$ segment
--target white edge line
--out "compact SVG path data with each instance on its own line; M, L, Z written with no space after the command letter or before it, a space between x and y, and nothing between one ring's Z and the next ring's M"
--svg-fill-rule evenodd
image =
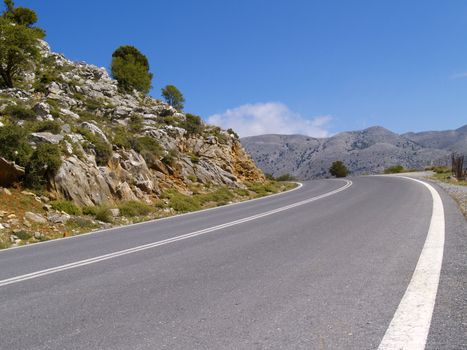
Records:
M423 184L430 191L433 201L432 215L428 232L423 248L410 282L387 330L377 350L421 350L425 349L426 343L428 337L438 289L444 252L445 230L445 224L444 209L441 197L435 188L424 181L404 176L394 176L392 177L408 179Z
M66 264L34 272L5 279L0 281L0 287L52 274L58 272L75 268L133 253L153 248L175 242L191 238L222 229L261 218L303 205L310 203L315 201L335 194L345 190L354 184L349 180L344 180L347 184L332 191L310 198L268 211L244 218L200 230L151 243L99 256Z
M97 230L71 236L67 237L62 237L49 240L45 241L37 242L25 245L7 248L5 249L0 249L0 254L9 252L10 251L25 248L29 248L34 247L39 245L48 244L59 242L64 240L75 239L95 234L98 234L118 229L124 229L124 228L142 225L173 219L180 217L197 214L203 212L225 208L231 206L238 205L255 201L262 200L292 192L299 189L303 187L303 183L297 182L292 182L297 184L298 186L286 191L281 192L261 197L214 207L186 213L177 214L166 217L159 218L125 225L117 226L106 229Z

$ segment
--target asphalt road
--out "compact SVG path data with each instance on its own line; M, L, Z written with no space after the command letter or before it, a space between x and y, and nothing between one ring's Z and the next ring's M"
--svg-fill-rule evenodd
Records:
M354 177L350 187L342 180L325 180L306 182L300 189L272 197L172 218L0 252L0 349L343 349L378 349L409 285L422 252L432 218L433 197L424 185L407 179L390 177ZM426 349L467 349L466 224L452 200L440 191L446 220L444 256L431 325L426 343Z

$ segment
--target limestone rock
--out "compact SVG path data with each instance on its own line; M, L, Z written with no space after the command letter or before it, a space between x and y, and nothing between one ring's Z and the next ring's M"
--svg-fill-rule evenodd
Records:
M20 181L25 174L25 169L18 165L1 157L0 158L0 186L8 186L16 182Z
M36 143L42 143L59 144L64 138L64 136L60 135L53 134L49 132L36 132L30 134L30 140Z
M36 214L32 212L26 211L24 217L28 220L37 223L46 223L47 221L44 217L38 214Z

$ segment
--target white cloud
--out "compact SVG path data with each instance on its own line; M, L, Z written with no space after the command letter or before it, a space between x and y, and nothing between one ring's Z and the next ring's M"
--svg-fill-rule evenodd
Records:
M291 110L283 103L270 102L264 103L248 104L224 111L223 113L213 115L208 118L208 122L224 128L232 128L242 137L265 134L300 134L315 137L325 137L329 136L326 126L332 118L329 116L319 116L308 119Z
M459 73L451 75L450 78L451 79L460 79L467 78L467 72L462 72L464 73Z

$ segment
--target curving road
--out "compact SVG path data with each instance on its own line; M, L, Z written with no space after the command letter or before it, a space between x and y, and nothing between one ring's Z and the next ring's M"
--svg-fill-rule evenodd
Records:
M349 180L323 180L306 182L297 190L275 196L177 217L4 251L0 251L0 349L360 349L467 349L466 224L451 199L439 190L444 214L435 219L434 196L424 184L406 178L388 177L360 177ZM420 312L415 321L408 321L404 315ZM428 267L420 268L423 257L428 257ZM415 333L408 322L419 322ZM441 270L436 274L437 256ZM406 344L401 347L396 343L402 340ZM418 307L411 309L414 299Z

